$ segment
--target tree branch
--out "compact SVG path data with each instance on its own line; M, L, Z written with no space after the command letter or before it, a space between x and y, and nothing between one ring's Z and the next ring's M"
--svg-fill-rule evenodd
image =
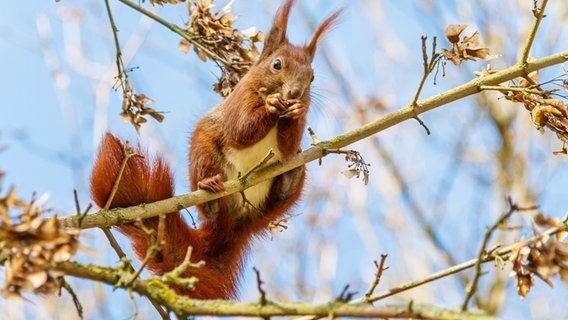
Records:
M177 34L190 43L197 47L204 52L212 59L228 67L232 66L231 62L224 59L196 40L197 36L194 35L180 27L175 24L169 22L157 15L152 12L147 10L133 2L129 0L117 0L133 9L141 13L149 18L154 20L169 29L173 32Z
M473 267L478 263L479 259L473 259L440 271L418 280L411 281L385 291L372 295L368 300L374 302L425 284L448 276ZM542 240L545 237L556 234L561 232L568 231L568 226L563 226L549 229L536 236L526 240L518 242L494 251L491 255L487 255L481 259L481 264L494 261L496 257L505 258L512 253L513 249L520 246L521 247L534 242ZM363 299L354 300L355 303L364 301Z
M479 263L485 263L499 259L505 259L512 253L515 248L522 247L557 233L568 231L568 225L551 228L532 238L518 242L495 251L479 259L473 259L418 280L412 281L382 292L347 302L335 302L318 305L298 302L288 303L278 303L266 300L262 303L239 303L230 301L210 300L194 300L183 296L179 296L159 278L153 277L145 280L135 279L127 288L160 303L173 312L179 317L184 318L191 315L228 316L255 316L260 317L283 316L309 316L308 319L331 316L387 318L442 319L490 319L489 316L475 312L468 312L444 309L430 306L391 306L373 307L368 304L453 274L475 266ZM126 288L120 282L121 272L112 268L68 262L56 264L54 268L68 275L102 282L115 286Z
M214 194L201 190L148 204L144 204L127 208L118 208L85 215L82 220L81 228L105 227L134 221L138 218L144 219L175 211L233 194L324 156L327 149L334 149L341 148L377 133L423 113L449 103L480 92L482 86L497 85L523 75L527 72L538 70L568 61L568 50L529 62L524 66L516 65L483 77L476 78L464 84L444 92L419 101L415 105L409 104L402 108L367 124L325 141L323 141L300 153L284 163L277 163L261 168L250 175L246 181L232 180L224 183L225 191ZM60 218L60 222L68 226L78 227L78 217L74 215Z
M462 310L467 310L469 302L476 292L478 286L479 280L483 274L483 271L481 265L486 258L492 254L487 252L487 246L492 235L498 228L507 222L514 213L520 211L534 210L538 207L521 208L512 202L511 198L508 198L509 210L500 215L496 222L490 227L488 227L478 249L477 260L474 266L475 272L473 279L466 289L466 294L462 306Z
M546 7L548 0L542 0L540 6L536 8L536 0L535 1L535 7L533 10L534 17L535 17L529 30L529 33L526 40L524 45L521 51L521 55L518 61L518 65L522 66L526 64L528 60L529 54L541 21L544 16L545 7Z
M191 315L212 316L239 316L260 317L283 316L300 316L304 315L317 316L382 318L445 319L493 319L493 317L477 312L464 312L424 305L412 306L405 305L374 307L365 303L353 304L338 302L323 304L312 304L299 302L279 303L268 301L263 305L259 303L239 303L231 301L211 300L194 300L183 296L179 296L165 284L156 278L150 278L146 280L136 279L129 289L159 302L175 313L179 318L185 318ZM68 262L58 264L57 269L65 273L76 277L100 281L114 286L121 277L115 269Z

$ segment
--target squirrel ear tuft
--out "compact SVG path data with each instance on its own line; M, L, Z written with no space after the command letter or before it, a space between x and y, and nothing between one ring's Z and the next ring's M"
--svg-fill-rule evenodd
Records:
M335 27L338 23L341 16L345 10L345 8L341 8L329 15L316 29L309 44L305 47L312 60L314 56L317 49L317 45L320 40L325 33Z
M264 43L264 46L261 54L259 60L264 59L269 56L278 48L284 43L287 42L287 34L286 36L287 29L288 17L292 6L295 0L286 0L280 7L275 15L272 25Z

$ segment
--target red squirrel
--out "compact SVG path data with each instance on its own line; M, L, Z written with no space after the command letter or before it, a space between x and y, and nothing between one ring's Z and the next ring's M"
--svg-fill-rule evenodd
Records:
M277 11L258 60L222 102L199 119L190 139L189 162L190 187L192 191L199 189L215 192L224 190L223 182L237 177L239 173L244 173L264 158L271 148L275 154L271 161L285 161L300 151L300 144L310 103L310 86L314 77L311 65L319 41L324 33L332 27L339 17L341 10L332 13L316 29L308 44L297 46L289 43L287 37L287 20L294 0L286 0ZM163 249L145 266L152 272L159 275L171 270L182 262L188 247L193 247L192 262L204 260L206 265L197 269L188 269L183 276L194 276L199 279L194 289L175 288L176 292L198 299L236 299L239 277L245 255L253 239L266 233L270 222L284 215L299 198L304 182L305 170L303 166L244 190L247 204L239 193L198 205L200 225L197 229L188 227L179 212L166 215L166 229ZM129 159L110 207L126 207L173 197L173 179L167 163L158 155L151 159L145 155ZM92 198L99 207L104 207L124 159L119 140L108 132L102 140L93 168L90 183ZM140 259L144 258L148 245L146 235L132 223L115 227L131 240L135 255ZM157 229L158 217L143 220L145 227ZM144 154L139 147L136 152Z

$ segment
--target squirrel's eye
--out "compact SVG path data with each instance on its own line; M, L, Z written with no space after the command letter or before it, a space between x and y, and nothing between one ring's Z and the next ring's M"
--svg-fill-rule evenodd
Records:
M315 77L314 76L313 74L310 81L311 82L313 82Z
M282 63L280 59L278 58L274 60L272 66L274 70L281 70L282 66Z

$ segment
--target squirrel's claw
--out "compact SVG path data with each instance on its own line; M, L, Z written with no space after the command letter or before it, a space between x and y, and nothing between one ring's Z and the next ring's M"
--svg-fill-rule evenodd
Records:
M217 175L210 177L205 178L198 182L197 186L199 189L206 190L212 192L220 192L225 190L221 174L217 174Z
M276 94L271 94L267 96L265 105L268 112L271 113L276 114L280 114L284 113L288 110L287 103L283 98L281 94L279 93L274 93Z
M217 174L217 175L210 177L205 178L198 182L197 186L199 189L206 190L212 192L220 192L225 190L221 174ZM219 205L219 199L209 201L203 205L203 213L206 218L210 221L215 221L217 218L220 210Z
M308 110L308 109L303 101L296 99L292 99L287 101L288 105L291 105L286 109L288 110L279 117L283 118L298 119L307 114Z

